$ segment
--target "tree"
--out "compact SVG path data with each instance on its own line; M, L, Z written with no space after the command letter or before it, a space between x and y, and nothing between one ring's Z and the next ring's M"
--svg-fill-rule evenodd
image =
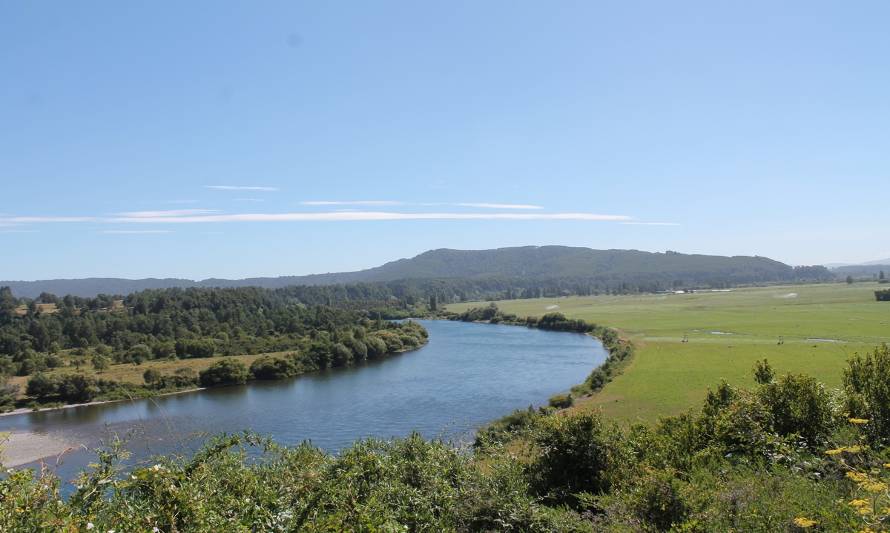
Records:
M243 384L247 382L250 377L250 373L246 365L237 359L224 359L215 363L208 368L199 373L199 379L202 386L207 387L220 385Z
M849 274L846 278L846 283L849 284L853 284L854 282L854 278L850 275Z
M254 361L250 366L250 370L255 379L264 380L271 380L288 378L297 375L298 371L297 367L292 358L287 358L267 356L263 356Z
M109 358L103 355L97 353L92 356L92 365L95 370L100 372L106 370L110 365Z
M879 280L886 280L885 273L882 269L879 273Z
M57 395L59 383L57 379L53 376L38 372L38 373L31 377L27 383L26 392L29 396L40 398L44 398Z
M161 374L158 370L153 368L149 368L143 373L143 377L144 381L147 385L153 385L159 382L162 378Z
M755 381L760 384L763 385L767 384L773 381L775 375L773 370L766 359L761 360L763 361L756 361L754 372Z

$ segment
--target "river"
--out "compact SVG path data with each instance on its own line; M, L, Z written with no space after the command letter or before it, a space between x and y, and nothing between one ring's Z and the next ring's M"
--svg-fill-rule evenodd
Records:
M44 460L66 481L95 459L93 449L117 436L125 440L133 462L143 462L155 455L190 454L209 434L249 430L272 437L279 443L293 445L305 440L333 453L364 437L400 437L416 431L429 438L440 438L457 443L469 442L476 428L519 408L546 404L549 397L583 381L590 371L605 360L607 353L598 340L582 334L544 331L522 327L442 321L420 321L429 332L429 343L421 349L352 368L304 375L290 380L252 383L156 398L47 411L0 417L0 431L32 432L69 443L73 449L61 457Z

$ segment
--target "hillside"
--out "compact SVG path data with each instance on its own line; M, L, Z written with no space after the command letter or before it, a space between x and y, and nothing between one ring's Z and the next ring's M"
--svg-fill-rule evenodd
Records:
M366 283L384 283L405 280L459 280L490 285L494 281L503 282L496 285L524 287L531 282L562 281L606 290L630 284L645 290L654 290L679 286L720 286L764 282L831 279L830 271L821 267L796 268L768 258L756 256L713 256L672 252L656 253L633 250L596 250L587 248L558 246L528 246L485 250L464 250L440 249L428 251L409 259L402 259L361 271L300 276L246 278L238 280L212 279L197 281L182 279L152 279L132 280L113 278L29 281L0 281L0 286L10 286L16 296L34 298L42 292L89 297L99 294L126 294L150 288L191 287L232 287L255 286L267 288L277 288L294 285L324 285Z

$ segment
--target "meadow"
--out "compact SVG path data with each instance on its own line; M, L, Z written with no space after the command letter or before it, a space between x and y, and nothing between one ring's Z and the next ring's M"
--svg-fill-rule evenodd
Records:
M757 360L767 359L778 373L805 373L815 377L830 387L839 387L847 358L854 353L867 351L890 340L890 303L876 301L874 295L878 283L789 285L734 289L728 292L699 292L688 294L661 294L551 298L501 301L495 303L505 312L525 316L540 316L549 312L560 312L571 318L578 318L617 329L637 346L636 354L625 370L599 393L576 404L579 410L602 410L606 416L627 421L653 421L662 416L676 414L700 405L707 391L723 380L737 386L749 386L754 383L751 370ZM470 302L447 305L449 311L459 312L485 303Z

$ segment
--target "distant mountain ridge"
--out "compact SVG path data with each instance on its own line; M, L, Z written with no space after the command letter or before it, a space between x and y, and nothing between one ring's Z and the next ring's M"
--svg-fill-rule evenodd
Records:
M755 256L716 256L671 252L657 253L634 250L596 250L587 248L560 246L527 246L484 250L435 249L409 259L401 259L373 268L352 272L318 274L302 276L262 277L233 280L212 278L198 281L175 278L153 278L132 280L117 278L62 279L33 281L0 281L0 286L10 286L15 296L36 298L41 292L88 297L100 294L127 294L147 289L202 287L233 287L256 286L267 288L278 288L293 285L331 285L365 283L383 283L407 280L446 280L450 279L475 280L570 280L590 284L642 283L656 283L661 286L679 283L690 284L723 285L796 280L803 276L807 279L825 279L832 276L825 267L793 267L765 257Z

